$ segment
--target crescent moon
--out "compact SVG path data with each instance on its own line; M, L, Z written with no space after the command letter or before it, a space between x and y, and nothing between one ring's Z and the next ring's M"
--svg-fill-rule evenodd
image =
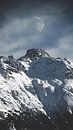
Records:
M44 28L45 24L44 26L44 20L40 17L36 16L35 19L36 27L37 31L42 32Z

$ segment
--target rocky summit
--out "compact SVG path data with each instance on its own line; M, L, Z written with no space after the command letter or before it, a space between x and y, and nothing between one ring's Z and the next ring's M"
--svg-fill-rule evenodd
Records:
M3 56L0 56L0 130L51 130L73 130L73 63L65 58L64 59L51 57L47 52L41 49L37 49L33 48L34 49L27 50L26 54L24 56L20 57L16 60L12 55L7 57Z

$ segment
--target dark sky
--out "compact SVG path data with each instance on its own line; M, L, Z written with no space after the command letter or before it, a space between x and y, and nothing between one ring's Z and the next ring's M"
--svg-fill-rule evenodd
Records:
M73 17L73 4L72 0L4 0L0 1L0 55L9 55L14 54L15 57L18 57L24 54L27 49L35 47L36 48L41 48L47 50L50 54L51 55L56 57L60 56L62 57L66 57L72 60L73 60Z

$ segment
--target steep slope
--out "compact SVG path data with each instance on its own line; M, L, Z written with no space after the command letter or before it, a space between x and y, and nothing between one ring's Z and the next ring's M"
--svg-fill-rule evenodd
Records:
M57 59L51 57L48 55L49 56L44 55L46 56L41 55L40 57L38 53L38 56L30 60L30 62L26 62L28 64L28 68L26 64L25 66L25 63L24 57L21 61L21 62L24 66L26 71L26 74L31 80L33 88L34 89L37 96L44 106L44 109L51 115L49 116L54 116L55 112L61 110L61 112L68 111L71 113L73 108L73 95L72 91L73 87L73 64L66 59L57 58ZM29 60L28 58L30 58L27 52L27 61ZM38 52L36 53L40 52L36 50L37 49L34 49L35 53ZM33 55L32 53L31 56ZM30 49L29 51L31 51ZM33 54L33 51L32 52Z
M72 123L73 115L72 117L73 109L73 66L72 62L71 62L66 59L56 58L51 57L48 53L41 49L34 49L34 48L27 51L25 56L21 57L18 59L14 59L13 56L5 57L1 56L0 59L0 129L3 130L26 130L24 129L31 130L37 129L47 130L66 129L70 130L73 129ZM69 120L71 121L69 123L68 119ZM4 126L6 127L4 129L3 125Z

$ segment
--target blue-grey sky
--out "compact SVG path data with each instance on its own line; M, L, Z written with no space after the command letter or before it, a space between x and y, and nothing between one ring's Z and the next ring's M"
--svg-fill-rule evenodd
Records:
M17 58L23 55L24 55L26 50L32 48L39 48L47 50L48 52L51 56L60 57L66 57L69 59L73 60L73 46L72 48L73 42L73 5L71 0L70 1L66 0L26 0L2 0L2 2L0 2L0 55L10 55L12 54Z

